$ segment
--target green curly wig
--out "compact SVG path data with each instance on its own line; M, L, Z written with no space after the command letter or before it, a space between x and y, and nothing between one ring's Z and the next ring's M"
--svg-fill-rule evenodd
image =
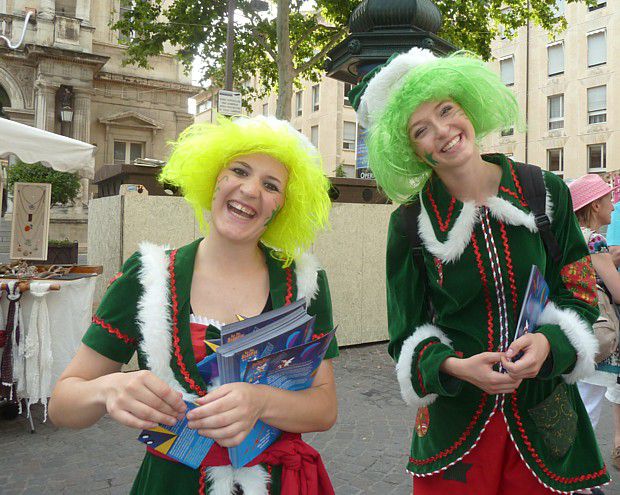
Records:
M320 155L311 142L286 122L270 117L259 116L252 118L242 117L231 119L220 117L217 124L203 123L195 124L187 128L173 145L173 151L159 178L161 182L179 187L185 199L193 208L202 232L207 234L209 226L204 218L204 211L210 211L216 180L220 172L233 160L241 156L255 153L269 155L283 164L287 169L289 174L283 207L262 235L261 242L275 250L275 256L284 261L287 266L301 253L311 246L318 230L327 227L331 204L328 194L329 182L322 170Z
M453 100L463 109L474 127L477 142L493 131L516 126L522 128L520 112L515 96L501 81L498 75L487 68L484 62L468 54L458 53L451 56L421 63L407 72L399 87L390 96L384 111L374 119L370 129L367 143L369 154L369 163L379 185L390 199L397 203L407 203L417 196L432 173L432 169L414 153L408 130L409 119L420 104L431 101Z

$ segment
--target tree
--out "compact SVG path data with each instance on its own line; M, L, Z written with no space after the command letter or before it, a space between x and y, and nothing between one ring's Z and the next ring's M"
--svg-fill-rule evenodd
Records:
M13 191L13 185L17 182L40 183L49 183L52 185L51 194L51 204L66 204L71 203L78 197L80 190L80 179L76 174L67 172L60 172L48 167L43 166L39 163L29 164L19 161L8 167L7 174L7 185L9 191Z
M256 13L251 0L238 0L235 31L234 70L235 88L244 94L244 100L263 97L273 91L278 93L276 117L289 119L291 115L291 101L294 87L304 80L318 82L323 75L323 65L327 53L346 36L348 16L362 0L269 0L270 5L275 8L275 15ZM112 26L124 36L132 40L127 48L125 63L149 68L148 58L162 53L167 42L178 48L178 56L188 69L197 58L204 66L203 81L209 80L217 87L223 87L226 50L227 0L173 0L172 4L164 5L164 0L131 0L131 11ZM442 29L438 34L458 47L474 52L488 60L491 56L490 45L503 25L508 32L514 32L529 20L554 33L567 27L565 18L556 14L555 0L433 0L444 16ZM597 0L566 0L570 3L583 2L594 4Z

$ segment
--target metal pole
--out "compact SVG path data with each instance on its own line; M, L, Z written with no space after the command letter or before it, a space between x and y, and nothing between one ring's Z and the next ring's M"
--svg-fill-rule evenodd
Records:
M228 0L228 14L227 37L226 62L226 74L225 89L230 91L233 90L233 70L234 48L234 12L236 5L236 0Z

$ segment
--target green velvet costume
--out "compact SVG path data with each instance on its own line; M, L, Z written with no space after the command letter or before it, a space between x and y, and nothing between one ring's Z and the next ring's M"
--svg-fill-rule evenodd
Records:
M189 326L190 310L190 291L195 258L200 239L169 253L162 247L146 244L128 259L109 287L82 342L102 355L118 362L127 363L137 350L140 368L150 370L189 400L205 393L207 386L200 376L195 362ZM271 469L267 467L242 468L236 475L232 469L210 468L203 474L204 491L200 491L201 471L146 453L131 493L155 495L210 493L211 483L209 475L217 482L220 476L236 476L235 481L243 485L245 495L264 494L266 473L271 472L270 494L278 494L281 469L277 465ZM315 334L332 331L333 326L330 294L325 272L319 268L317 260L307 254L302 256L286 269L264 249L269 272L270 292L273 308L277 308L303 297L309 302L308 313L316 316ZM329 359L338 356L337 344L334 338L324 358ZM219 479L224 485L227 480Z
M411 406L419 407L407 470L415 476L437 473L456 463L473 448L492 414L502 414L513 442L533 474L546 486L561 492L605 484L609 477L600 455L590 421L574 383L593 371L597 344L591 326L598 316L593 271L587 249L572 209L570 194L562 179L551 173L544 172L547 194L547 212L564 257L558 265L551 260L537 231L533 216L525 200L512 163L506 156L484 155L485 160L501 166L502 174L499 192L482 207L460 202L452 197L434 173L420 194L421 211L418 219L426 276L417 268L399 210L392 215L389 228L387 251L387 293L390 343L389 352L397 362L397 372L403 397ZM468 357L482 352L506 350L512 341L532 264L539 266L550 288L550 303L541 316L538 331L546 336L550 344L550 354L537 377L524 380L514 394L489 395L471 384L440 372L440 365L448 357ZM434 308L434 317L429 316L429 301Z

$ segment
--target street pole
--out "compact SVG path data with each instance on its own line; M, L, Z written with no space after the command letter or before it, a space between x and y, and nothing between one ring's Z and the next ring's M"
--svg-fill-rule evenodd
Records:
M228 0L228 14L227 37L226 65L225 84L225 89L231 91L233 90L233 70L234 48L234 12L236 5L236 0Z

